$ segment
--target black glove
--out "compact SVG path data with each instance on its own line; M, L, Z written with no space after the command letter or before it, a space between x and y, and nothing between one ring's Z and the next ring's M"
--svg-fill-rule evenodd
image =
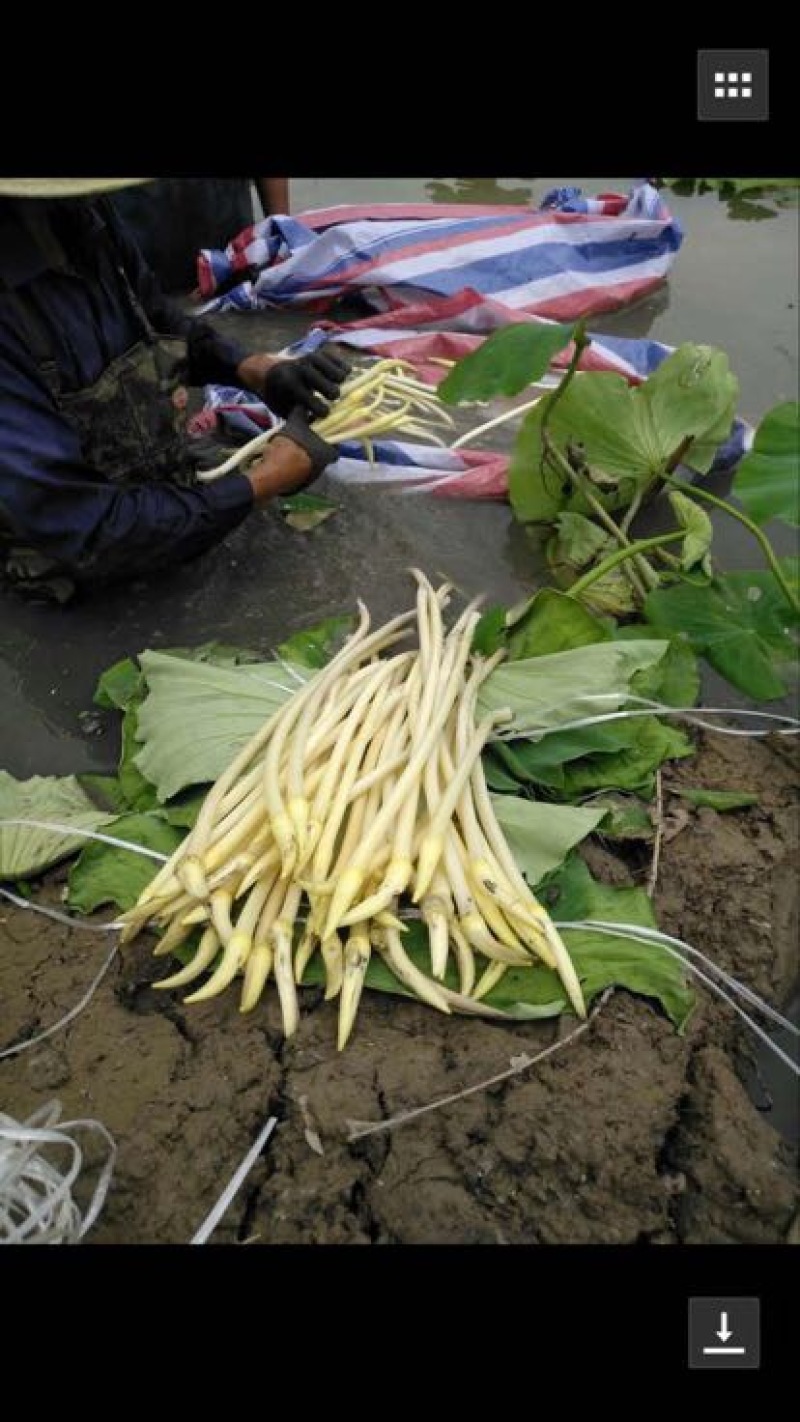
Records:
M327 466L339 457L339 451L337 447L326 442L312 431L309 426L307 413L301 407L295 407L278 433L282 437L286 437L301 447L312 459L312 469L305 484L313 483L322 473Z
M346 362L326 348L321 349L297 359L287 359L278 363L269 370L264 380L263 396L268 406L279 415L288 417L296 405L302 407L318 418L328 414L328 406L320 395L332 401L338 397L340 386L350 371Z

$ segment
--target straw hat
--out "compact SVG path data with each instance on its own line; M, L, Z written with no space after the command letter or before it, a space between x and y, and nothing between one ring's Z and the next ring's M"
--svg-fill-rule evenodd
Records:
M64 198L85 196L108 192L153 181L153 178L76 178L53 177L49 178L0 178L0 196L20 198Z

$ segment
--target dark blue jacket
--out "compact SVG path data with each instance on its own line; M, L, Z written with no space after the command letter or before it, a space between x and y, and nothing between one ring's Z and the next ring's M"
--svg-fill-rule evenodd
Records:
M101 469L86 466L77 436L57 407L19 325L18 314L8 293L23 288L47 327L64 393L75 391L96 381L106 367L141 338L115 262L114 248L101 238L103 223L113 223L129 281L156 332L188 338L190 384L236 384L235 368L246 352L203 323L192 319L164 297L135 245L115 218L108 202L49 203L55 233L68 261L67 268L52 263L31 240L14 202L0 198L0 526L60 562L79 582L84 563L94 577L132 576L184 560L218 541L243 520L253 504L252 486L243 475L234 474L208 486L188 489L161 483L124 488L110 484Z

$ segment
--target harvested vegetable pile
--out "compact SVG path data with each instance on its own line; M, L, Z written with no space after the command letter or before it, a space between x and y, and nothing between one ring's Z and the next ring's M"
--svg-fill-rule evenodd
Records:
M344 1048L352 1030L373 950L406 988L439 1011L475 1011L479 1002L511 965L525 969L540 960L558 972L575 1012L585 1016L584 998L569 955L550 918L531 892L498 825L483 773L480 754L494 726L511 718L510 710L494 710L475 727L477 692L503 653L485 658L471 651L478 614L471 603L447 633L442 616L450 588L435 590L417 571L417 607L371 632L368 611L361 604L359 625L338 654L274 713L241 750L208 793L194 828L122 919L126 941L151 922L165 931L154 951L161 956L182 946L199 923L203 933L190 961L158 986L178 989L211 974L185 1001L210 999L242 976L241 1011L253 1010L273 973L287 1037L298 1027L297 985L317 952L324 963L327 997L340 999L338 1045ZM417 903L428 932L430 973L422 972L403 948L405 925L397 913L402 895ZM411 631L415 622L419 649L386 654ZM459 991L443 984L451 953L457 964Z
M385 358L351 374L342 385L338 399L332 403L327 415L313 422L311 428L319 437L332 444L362 442L369 459L373 457L372 440L391 431L442 445L445 441L433 431L435 425L451 431L454 421L441 404L434 390L415 376L415 366L401 360ZM211 482L254 458L281 429L282 425L278 424L248 442L222 463L197 474L200 482Z

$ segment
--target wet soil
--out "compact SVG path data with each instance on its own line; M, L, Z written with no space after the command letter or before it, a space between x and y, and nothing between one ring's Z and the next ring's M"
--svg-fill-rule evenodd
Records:
M193 1008L149 985L164 972L145 938L124 949L83 1014L47 1042L0 1062L2 1106L19 1120L54 1096L69 1117L91 1116L105 1123L119 1144L116 1170L104 1210L87 1240L93 1243L185 1243L193 1236L270 1113L279 1126L214 1235L212 1243L292 1244L777 1243L787 1240L800 1203L795 1157L771 1122L769 1089L731 1010L700 989L697 1007L682 1037L653 1004L623 992L613 994L584 1033L557 1053L508 1080L361 1139L349 1140L349 1121L378 1122L454 1094L507 1070L512 1059L541 1050L575 1023L504 1025L439 1016L424 1006L366 993L353 1041L341 1057L335 1050L335 1010L308 990L298 1036L285 1044L274 994L248 1019L239 1017L235 992ZM698 756L664 772L664 840L656 894L659 923L703 950L774 1004L786 1003L797 986L797 755L783 742L741 744L700 735ZM3 1044L33 1036L78 1002L108 950L108 940L4 905L0 914L0 949L4 965ZM691 809L673 791L680 784L756 791L757 807L725 814ZM601 844L586 852L594 872L613 883L645 882L650 860L644 849L622 858ZM92 1145L80 1184L92 1184ZM58 901L58 872L47 886L51 902Z

